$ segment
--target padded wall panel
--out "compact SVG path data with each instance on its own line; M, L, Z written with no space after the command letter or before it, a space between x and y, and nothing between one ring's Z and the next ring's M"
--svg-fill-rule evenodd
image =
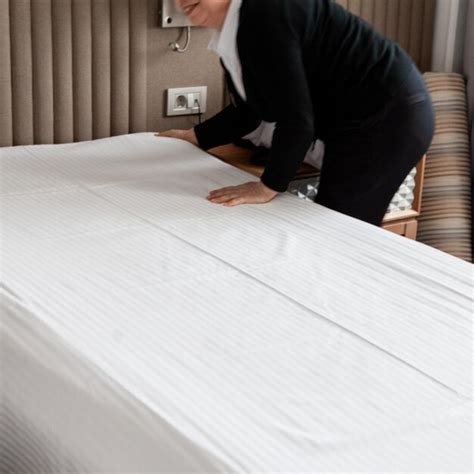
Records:
M51 0L43 0L42 3L31 2L32 22L32 45L33 89L33 109L34 143L51 143L54 139L54 112L53 79L52 36Z
M73 91L73 72L72 49L72 5L70 0L52 0L52 28L53 50L53 79L54 101L54 143L65 143L74 141L74 134Z
M408 42L407 47L414 61L420 66L420 63L422 55L423 22L424 8L425 0L412 0L411 11L411 16Z
M388 6L388 0L375 0L374 9L374 17L372 23L377 30L381 32L385 32L386 26L386 22Z
M2 86L0 101L1 146L41 143L65 143L147 130L147 0L0 0L0 36L2 40L0 81Z
M129 0L115 0L111 2L111 135L126 134L129 130L129 95L130 67L129 60L130 56L129 25Z
M425 72L431 69L432 56L433 44L434 22L436 4L436 0L425 0L422 18L422 43L421 56L418 64L421 71Z
M409 51L410 41L410 35L411 29L410 29L413 0L399 0L399 13L397 35L400 44L405 50Z
M34 143L33 122L32 59L31 24L31 17L30 0L11 0L9 13L10 17L11 51L12 102L13 145Z
M103 138L111 136L111 62L110 19L110 0L94 0L92 3L92 27L91 31L92 39L92 111L93 133L94 138Z
M72 39L73 53L72 57L73 73L73 107L74 141L78 141L89 140L93 138L92 127L92 39L91 16L91 2L94 0L72 0Z
M10 29L9 0L0 0L0 43L2 46L0 49L0 146L10 146L13 144L12 125L12 98L11 75L10 40Z
M144 131L146 127L147 116L146 112L147 94L147 76L146 72L147 50L147 39L146 30L143 26L147 21L147 5L145 1L132 1L130 4L130 131L135 132Z
M366 0L361 3L360 14L360 16L365 20L372 24L374 23L375 13L375 4L376 0Z

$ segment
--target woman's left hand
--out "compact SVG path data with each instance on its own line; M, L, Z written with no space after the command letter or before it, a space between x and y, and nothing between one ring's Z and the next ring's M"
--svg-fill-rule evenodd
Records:
M233 206L243 204L257 204L269 202L279 193L265 186L262 182L248 182L237 186L226 187L216 190L210 192L207 198L210 202L221 204L225 206Z

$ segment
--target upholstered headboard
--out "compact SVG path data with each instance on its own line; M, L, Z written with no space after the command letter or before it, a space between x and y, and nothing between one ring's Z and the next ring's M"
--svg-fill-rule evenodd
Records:
M147 0L0 0L1 39L0 78L1 89L0 114L1 145L79 141L135 131L144 131L146 126L146 42Z
M193 52L187 55L172 54L167 47L168 38L176 38L176 31L163 32L156 29L157 0L0 0L0 146L79 141L132 132L146 131L156 126L161 119L162 91L166 88L195 84L208 85L208 113L216 112L222 105L222 86L218 78L218 63L205 54L206 31L194 32ZM435 0L337 0L343 5L375 25L380 31L397 40L407 49L423 71L429 68L431 60L431 47ZM162 72L159 87L154 78L147 83L147 68L155 72L158 55ZM166 119L169 126L184 126L171 119ZM153 120L146 120L153 105ZM210 66L202 68L202 60ZM159 34L160 42L154 42Z

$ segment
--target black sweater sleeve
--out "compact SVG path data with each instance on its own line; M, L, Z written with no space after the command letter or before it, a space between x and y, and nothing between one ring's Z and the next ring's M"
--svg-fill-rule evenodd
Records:
M248 106L239 96L228 72L225 68L221 61L225 74L226 81L228 86L232 103L217 114L195 127L194 130L200 147L205 150L221 145L230 143L246 135L256 129L261 121L257 113Z
M263 121L276 122L269 162L261 178L264 184L277 191L285 191L289 183L294 177L309 148L314 137L314 124L312 100L303 60L302 45L305 39L308 22L298 1L292 2L281 0L261 0L257 2L248 0L243 5L238 37L238 47L242 65L244 83L249 103L255 103Z
M194 129L198 143L200 148L207 150L214 147L230 143L238 139L256 129L260 123L260 119L250 110L244 106L229 105L220 112L209 119L198 125Z

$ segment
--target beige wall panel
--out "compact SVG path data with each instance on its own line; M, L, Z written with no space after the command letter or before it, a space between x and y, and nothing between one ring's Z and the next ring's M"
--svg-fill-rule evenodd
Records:
M12 120L12 100L11 77L10 39L10 31L9 0L0 0L0 44L2 45L0 49L0 147L13 145Z
M361 1L363 0L348 0L348 7L347 7L349 10L350 11L356 15L360 16L361 12Z
M399 7L398 31L396 37L398 42L404 49L408 51L410 42L410 33L411 29L410 27L412 15L411 16L411 12L413 0L400 0Z
M222 69L216 55L206 49L212 35L212 31L201 28L193 28L191 43L187 52L181 54L174 52L167 45L178 38L179 30L175 28L163 29L158 26L158 9L157 0L149 0L148 7L148 34L147 38L148 54L147 88L148 92L147 109L147 127L148 131L163 130L174 128L188 128L197 124L197 116L165 117L165 97L166 89L175 87L196 86L208 86L208 108L202 119L210 117L222 109L223 105L223 76Z
M348 4L349 0L335 0L336 2L337 3L341 5L342 6L347 9L348 8Z
M32 50L33 72L33 110L34 132L34 143L43 144L54 143L54 111L52 37L51 33L52 29L51 0L43 0L39 2L32 1L31 5L32 23Z
M420 69L424 72L429 71L431 67L433 44L434 22L436 4L436 0L424 0L423 26L423 30L420 63Z
M91 9L91 0L72 0L72 41L73 91L74 141L90 140L93 136L92 117L92 52Z
M410 27L410 36L408 48L412 57L416 64L420 65L421 59L421 52L423 33L423 24L424 0L412 0L411 18Z
M131 0L130 5L130 132L141 132L146 130L147 114L146 116L147 96L147 0Z
M385 35L386 27L386 19L388 7L388 0L375 0L374 11L374 19L373 24L377 31Z
M395 40L397 39L399 20L399 6L400 0L388 0L387 5L386 20L385 33L388 37Z
M366 21L372 24L374 23L375 8L375 4L376 0L362 0L361 5L361 11L360 16Z
M110 0L93 0L92 5L92 69L91 73L92 77L92 110L93 138L104 138L110 136L111 128L111 54L110 27Z
M32 79L31 22L30 0L15 0L10 2L11 57L12 89L13 131L13 145L34 143L33 122L33 102Z
M52 27L53 49L53 79L54 101L54 138L56 143L63 143L72 142L74 138L73 119L73 85L72 48L72 9L71 0L52 0Z
M110 5L111 11L111 135L117 135L129 133L130 71L130 42L129 19L129 0L113 0Z

